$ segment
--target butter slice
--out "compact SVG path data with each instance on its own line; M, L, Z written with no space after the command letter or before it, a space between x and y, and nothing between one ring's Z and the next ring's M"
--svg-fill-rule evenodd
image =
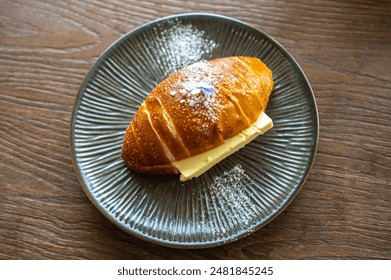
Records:
M223 144L208 151L182 160L171 162L181 173L180 180L185 181L200 175L222 160L235 152L253 140L258 136L264 133L273 127L273 122L263 111L253 125L252 125L235 136L225 140Z

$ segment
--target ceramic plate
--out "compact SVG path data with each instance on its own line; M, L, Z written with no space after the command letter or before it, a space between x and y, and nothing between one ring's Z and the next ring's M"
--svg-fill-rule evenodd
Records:
M314 160L318 137L318 116L314 96L308 81L298 64L282 46L268 35L244 23L231 18L209 14L183 14L160 19L142 26L121 37L101 55L84 80L75 103L71 124L71 148L75 169L85 192L98 209L112 222L130 234L148 241L165 246L181 248L195 248L216 246L239 239L259 229L278 215L293 199L304 183ZM143 100L157 84L171 73L187 65L198 61L236 55L243 55L257 57L264 61L272 71L275 84L266 113L273 119L274 128L258 138L199 177L185 182L180 182L177 175L164 176L137 174L128 169L122 160L120 153L125 130Z

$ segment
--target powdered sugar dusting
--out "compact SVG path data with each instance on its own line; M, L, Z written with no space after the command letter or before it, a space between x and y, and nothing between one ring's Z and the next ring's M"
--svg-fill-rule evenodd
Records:
M169 93L172 97L177 99L179 103L187 106L192 109L196 118L203 120L198 131L207 135L210 132L209 127L210 124L215 123L219 120L220 108L220 100L217 96L218 92L219 92L218 83L221 78L221 70L215 67L212 68L206 60L189 65L181 70L181 79L178 79L175 84L171 84L171 89Z
M203 30L199 30L191 24L184 24L179 21L177 22L172 22L172 27L161 31L156 39L158 46L155 46L159 53L157 61L164 69L166 76L186 66L209 58L209 54L218 46L214 41L208 38Z
M217 221L221 221L221 225L203 223L201 229L208 232L208 228L217 228L221 229L214 234L223 236L229 234L229 231L245 230L247 227L251 227L252 223L256 220L257 214L256 209L253 208L253 203L250 195L247 191L247 189L252 183L250 177L245 172L242 166L238 164L231 169L225 172L221 175L214 178L213 182L209 183L207 187L208 193L202 198L211 200L215 207L209 207L210 211L209 215L213 216L221 215L213 219L212 220L214 224ZM224 217L220 214L225 212Z

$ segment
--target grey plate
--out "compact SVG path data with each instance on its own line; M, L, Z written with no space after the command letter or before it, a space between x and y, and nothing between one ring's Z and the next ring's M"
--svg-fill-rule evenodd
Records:
M138 28L120 38L101 55L84 80L75 104L71 122L71 151L76 172L84 190L92 202L108 219L128 233L145 240L165 246L183 248L195 248L216 246L239 239L262 227L278 215L292 200L305 182L314 160L318 137L318 116L314 96L309 83L299 65L283 47L268 35L246 24L230 18L209 14L185 14L172 16L154 21ZM142 101L157 84L169 74L188 64L201 60L234 55L246 55L260 58L272 69L275 86L266 113L274 120L274 128L196 179L182 183L176 175L165 176L137 174L128 169L121 159L120 152L125 130Z

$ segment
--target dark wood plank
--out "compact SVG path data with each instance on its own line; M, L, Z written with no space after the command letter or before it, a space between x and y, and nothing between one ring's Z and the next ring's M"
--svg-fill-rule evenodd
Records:
M307 1L224 1L216 4L209 1L96 1L0 0L0 181L0 259L266 259L391 259L391 253L391 40L391 3L387 1L319 1L315 4ZM69 148L69 120L79 87L89 69L99 56L113 41L133 28L162 16L193 11L206 11L234 17L249 23L274 37L291 52L304 69L313 87L317 100L320 118L320 137L318 153L311 173L301 192L287 209L266 227L241 240L221 247L198 250L182 250L159 247L128 235L113 225L99 213L83 192L73 169Z

